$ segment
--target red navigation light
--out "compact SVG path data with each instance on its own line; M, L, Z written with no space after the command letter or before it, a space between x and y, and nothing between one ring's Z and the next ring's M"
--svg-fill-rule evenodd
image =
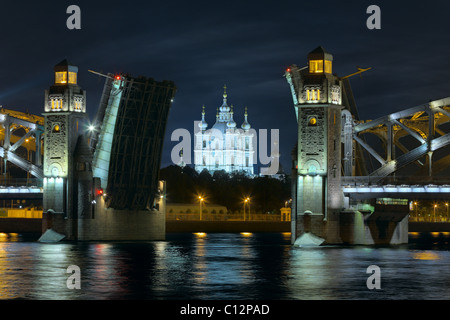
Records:
M291 68L287 68L286 70L287 72L291 72Z
M121 79L120 75L118 75L114 78L117 80L121 80Z

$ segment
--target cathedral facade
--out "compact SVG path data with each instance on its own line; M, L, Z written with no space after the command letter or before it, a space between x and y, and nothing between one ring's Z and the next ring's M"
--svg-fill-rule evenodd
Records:
M208 125L205 119L205 108L203 105L202 115L202 119L199 123L199 130L195 133L194 150L194 164L197 172L207 169L212 174L216 171L224 170L229 173L236 172L243 172L250 176L254 176L254 157L253 140L255 135L248 121L248 117L247 108L245 108L243 124L239 128L234 120L234 110L233 105L228 106L227 101L227 94L225 85L222 105L217 109L215 125L208 129Z

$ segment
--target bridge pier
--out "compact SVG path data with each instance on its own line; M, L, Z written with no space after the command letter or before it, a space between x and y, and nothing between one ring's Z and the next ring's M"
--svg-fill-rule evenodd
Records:
M329 219L324 219L323 215L306 214L297 216L297 221L293 224L294 244L306 234L311 234L322 239L324 245L390 245L408 243L408 214L397 212L382 213L378 212L367 212L355 210L344 210L346 211L336 212Z

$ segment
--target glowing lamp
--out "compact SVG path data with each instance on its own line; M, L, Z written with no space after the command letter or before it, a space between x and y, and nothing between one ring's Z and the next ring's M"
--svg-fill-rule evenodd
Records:
M103 189L101 188L99 188L96 193L97 193L98 197L99 196L103 195Z
M287 72L291 72L291 68L287 68L286 70Z

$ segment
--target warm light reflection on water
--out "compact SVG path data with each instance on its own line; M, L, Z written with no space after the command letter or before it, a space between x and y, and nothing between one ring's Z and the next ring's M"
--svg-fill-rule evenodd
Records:
M424 251L420 252L417 252L413 253L413 257L414 259L425 260L439 260L440 258L439 254L429 251Z
M196 236L199 237L206 237L207 234L203 232L197 232L193 234Z
M1 234L0 249L0 299L253 299L273 299L277 300L296 299L450 299L450 289L447 285L450 281L450 252L447 247L437 247L432 244L446 235L441 233L437 239L430 234L431 243L389 247L360 246L354 247L341 247L295 248L290 245L290 233L266 234L244 232L223 234L207 233L185 234L169 234L166 241L143 242L68 242L45 244L27 240L16 234ZM367 275L366 270L369 265L377 265L381 268L382 290L369 290L366 285ZM81 290L67 289L66 282L69 275L66 268L71 265L78 265L81 271Z

